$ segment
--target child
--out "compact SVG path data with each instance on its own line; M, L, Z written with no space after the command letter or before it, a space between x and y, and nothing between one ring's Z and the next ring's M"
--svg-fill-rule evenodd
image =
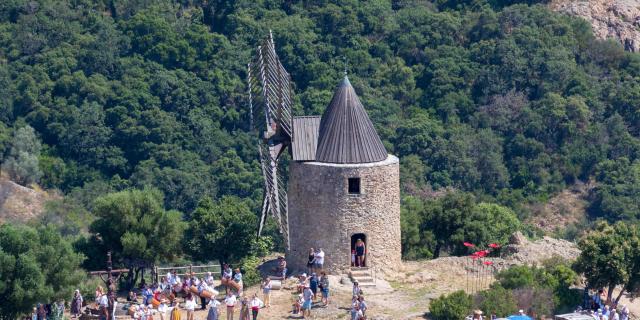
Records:
M357 266L355 264L356 255L356 251L354 248L351 252L351 266L353 267Z
M303 294L299 294L296 300L294 301L293 306L293 314L299 314L301 313L301 309L304 302Z

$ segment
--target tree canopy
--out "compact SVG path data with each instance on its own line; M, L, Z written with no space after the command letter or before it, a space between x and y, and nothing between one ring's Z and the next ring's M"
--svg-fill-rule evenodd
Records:
M131 270L149 267L154 263L166 262L174 260L182 254L182 241L185 224L182 220L182 214L174 210L167 211L163 207L162 194L157 190L146 189L142 190L130 190L109 194L97 199L93 211L97 218L90 226L91 237L87 244L93 252L112 252L112 259L130 268ZM103 254L91 257L90 265L101 265L104 260ZM133 272L129 272L130 281L134 284Z
M17 319L19 315L30 312L36 303L46 303L59 299L67 299L79 283L84 280L85 274L80 266L84 259L82 255L75 252L70 242L61 236L54 228L42 226L36 228L7 224L2 224L0 228L0 319Z
M615 288L620 285L622 289L615 299L616 304L624 292L634 292L640 289L640 227L621 222L611 225L603 222L597 225L595 229L580 240L579 245L582 252L575 263L575 268L584 275L590 287L595 288L608 288L608 301L612 301L612 295Z

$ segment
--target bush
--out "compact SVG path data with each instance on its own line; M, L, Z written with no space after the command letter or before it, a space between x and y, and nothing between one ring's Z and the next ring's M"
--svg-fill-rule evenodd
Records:
M517 304L511 290L507 290L499 284L495 284L489 290L481 291L477 297L476 304L477 308L486 312L488 316L492 314L495 314L500 317L504 317L513 314L517 311Z
M534 272L532 268L527 266L515 266L500 272L496 275L496 279L497 279L501 286L507 289L513 289L527 287L532 287L534 284Z
M472 297L461 290L459 290L448 295L444 295L432 301L430 305L430 312L433 319L438 320L457 320L464 319L470 312L472 308Z
M248 256L243 259L240 264L241 265L241 269L243 273L243 285L245 288L256 284L261 281L261 276L258 267L261 263L260 258L253 256Z

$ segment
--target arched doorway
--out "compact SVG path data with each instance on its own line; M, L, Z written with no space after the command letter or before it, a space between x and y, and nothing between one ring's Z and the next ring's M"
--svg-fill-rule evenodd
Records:
M351 236L351 251L350 251L352 255L351 264L352 267L363 267L367 266L367 261L366 257L368 249L367 244L366 234L362 233L356 233ZM362 240L365 245L363 249L356 248L356 244L358 240ZM363 257L359 260L358 251L361 251Z

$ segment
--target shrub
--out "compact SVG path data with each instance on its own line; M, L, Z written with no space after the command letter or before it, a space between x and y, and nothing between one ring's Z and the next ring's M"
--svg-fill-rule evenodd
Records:
M432 301L430 305L430 312L433 319L438 320L457 320L464 319L470 312L472 308L472 297L463 291L459 290L448 295L444 295Z
M261 276L258 267L261 262L259 258L254 256L249 256L244 258L240 264L243 274L243 285L245 288L251 286L260 282L261 280Z
M496 276L496 278L502 287L509 289L513 289L527 287L532 287L534 284L534 274L533 269L527 266L515 266L500 272Z
M511 290L506 289L499 284L495 284L488 290L480 292L476 300L476 304L477 308L486 312L488 317L491 314L495 314L500 317L504 317L513 314L517 311L517 304Z

